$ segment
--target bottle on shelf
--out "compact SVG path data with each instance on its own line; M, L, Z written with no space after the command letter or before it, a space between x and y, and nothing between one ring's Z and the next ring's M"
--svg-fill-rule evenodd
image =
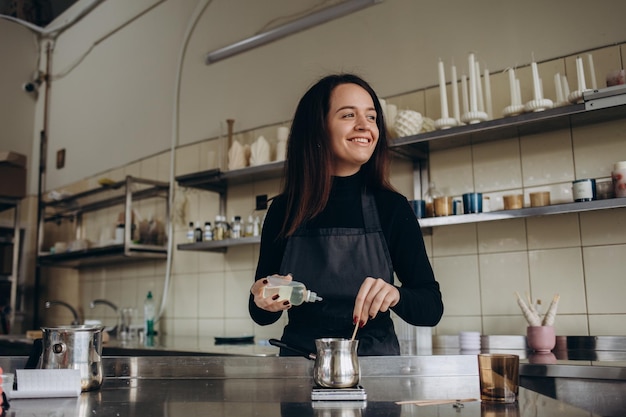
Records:
M226 217L222 215L217 215L215 221L213 233L213 240L223 240L227 238L228 228L226 221Z
M247 221L245 222L243 235L246 237L250 237L254 236L254 223L253 216L249 214Z
M424 196L425 203L426 207L426 217L435 217L434 203L434 199L439 197L443 197L443 195L436 187L434 182L430 182L429 187Z
M230 237L235 239L243 237L242 236L242 229L241 216L234 216L231 223L230 232Z
M195 239L194 226L193 222L189 222L188 229L186 233L186 236L187 242L191 243L195 242Z
M204 240L207 241L212 241L213 239L213 231L212 227L211 222L205 222L204 231Z
M275 276L267 276L268 283L263 290L263 297L270 297L278 294L279 296L278 300L288 300L292 305L297 306L305 302L311 302L322 301L321 297L317 296L317 293L306 289L305 285L303 283L295 281L291 281Z
M146 298L144 302L144 321L145 327L144 329L146 337L155 335L154 323L156 312L153 296L151 291L149 291Z
M194 241L197 242L202 242L203 238L203 231L202 229L199 221L196 221L195 223L194 236Z

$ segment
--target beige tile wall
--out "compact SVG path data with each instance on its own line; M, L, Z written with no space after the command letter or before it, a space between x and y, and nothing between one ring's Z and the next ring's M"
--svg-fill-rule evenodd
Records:
M556 325L558 334L579 335L623 335L626 328L626 308L623 299L626 292L626 208L602 211L439 227L423 237L444 297L446 313L434 332L438 334L454 334L462 330L476 330L488 334L524 334L526 325L515 301L515 291L540 300L545 308L555 293L562 295ZM612 162L626 158L626 120L553 131L433 152L430 158L430 175L441 192L454 197L475 190L490 197L492 210L503 209L502 195L523 192L527 206L529 191L550 190L552 202L571 202L571 181L580 178L609 178ZM248 292L255 272L258 245L231 247L226 253L174 251L172 272L161 330L174 335L238 335L254 333L258 339L280 336L284 320L272 326L262 327L254 325L247 313ZM105 307L88 308L89 299L107 298L121 306L141 307L148 289L161 301L166 271L165 262L150 262L79 270L80 294L73 298L87 318L103 318L111 325L114 321L113 312ZM177 187L174 208L174 244L184 242L188 221L213 221L220 205L216 194ZM224 137L179 148L176 152L176 176L216 167L209 152L217 155L218 165L225 166ZM229 188L226 213L229 218L236 214L246 217L254 208L254 196L260 194L275 195L280 188L280 180L275 178ZM102 175L118 180L128 174L168 181L171 155L163 153ZM401 109L413 109L434 119L440 117L438 88L431 88L386 99ZM553 73L567 73L571 89L575 89L574 55L538 64L546 96L554 97ZM603 86L602 74L622 66L619 45L593 51L597 80ZM393 163L392 178L394 185L410 199L414 198L412 163L397 158ZM510 101L507 74L500 72L491 76L494 114L497 118ZM236 134L235 138L246 145L262 134L274 146L276 125ZM110 225L117 207L92 221L88 229L94 238ZM532 99L530 67L517 68L524 100ZM50 288L62 285L62 277L52 274L46 279ZM76 186L93 187L99 177L93 177ZM139 310L135 321L141 322L143 313ZM143 213L151 207L140 207Z

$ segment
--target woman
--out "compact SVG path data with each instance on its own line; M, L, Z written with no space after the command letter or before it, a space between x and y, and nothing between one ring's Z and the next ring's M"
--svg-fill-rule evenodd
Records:
M282 337L284 343L315 353L315 339L325 337L351 337L354 327L358 323L359 355L399 355L400 351L390 314L390 309L412 325L435 326L444 312L441 294L426 253L418 222L406 198L394 190L388 179L389 158L385 122L377 96L367 82L352 73L326 76L308 90L297 106L289 137L284 188L269 208L263 228L258 265L249 303L250 315L257 324L266 325L276 322L284 310L288 310L289 320ZM294 307L277 296L263 298L263 288L267 283L266 276L274 275L291 276L324 299L320 302L307 303ZM403 286L394 286L394 271ZM280 355L294 355L282 348Z

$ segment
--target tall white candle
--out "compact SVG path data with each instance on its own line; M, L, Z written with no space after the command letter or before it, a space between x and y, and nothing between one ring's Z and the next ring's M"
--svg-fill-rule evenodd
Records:
M556 73L554 76L554 81L556 93L556 99L557 103L561 103L564 102L563 89L561 84L561 80L560 73Z
M588 61L590 74L591 84L593 89L596 90L597 88L597 84L595 72L594 63L592 54L588 54Z
M485 89L484 96L485 94L486 111L488 115L489 119L492 119L493 114L492 109L492 102L490 82L490 74L487 68L484 71L484 77Z
M542 99L541 94L541 90L539 78L538 73L537 64L534 62L532 62L531 65L532 70L533 86L534 100L538 100Z
M561 83L563 90L563 94L565 99L569 96L570 92L570 90L567 78L565 75L562 75L561 78L562 83Z
M478 102L478 110L482 112L485 110L483 91L482 85L481 76L480 66L478 61L477 60L475 64L476 66L476 86Z
M508 70L509 77L510 97L511 101L510 104L512 105L516 105L516 87L515 76L515 72L513 68L512 68Z
M451 69L452 84L453 100L453 110L454 118L458 121L460 121L459 97L458 94L458 81L457 77L456 66L452 64Z
M582 58L577 56L576 60L577 76L578 86L578 90L582 92L582 91L586 90L585 78L584 73Z
M447 100L446 85L444 67L443 63L440 59L438 65L439 81L440 91L441 113L441 117L444 119L450 118L449 117Z
M521 90L520 80L516 78L516 101L517 99L516 105L521 105L522 101Z
M476 85L477 87L476 77L475 58L473 53L470 53L468 58L469 70L469 82L470 108L470 112L476 112L478 108L477 105L477 96Z
M469 112L469 105L468 92L467 77L464 73L461 78L462 99L463 109L463 113L465 113Z

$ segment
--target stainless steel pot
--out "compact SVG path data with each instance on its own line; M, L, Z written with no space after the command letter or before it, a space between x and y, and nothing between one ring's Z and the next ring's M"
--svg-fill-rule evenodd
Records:
M40 369L80 369L81 381L81 388L82 392L97 389L101 386L103 379L102 363L101 359L102 353L102 334L104 327L100 326L72 325L73 326L50 327L42 327L43 333L43 341L42 352L39 365Z
M293 351L302 355L308 359L314 360L315 364L313 370L313 380L318 386L326 388L350 388L358 385L360 378L360 367L357 354L358 340L353 340L341 338L322 338L315 341L317 353L315 354L295 348L275 339L270 339L269 344Z

